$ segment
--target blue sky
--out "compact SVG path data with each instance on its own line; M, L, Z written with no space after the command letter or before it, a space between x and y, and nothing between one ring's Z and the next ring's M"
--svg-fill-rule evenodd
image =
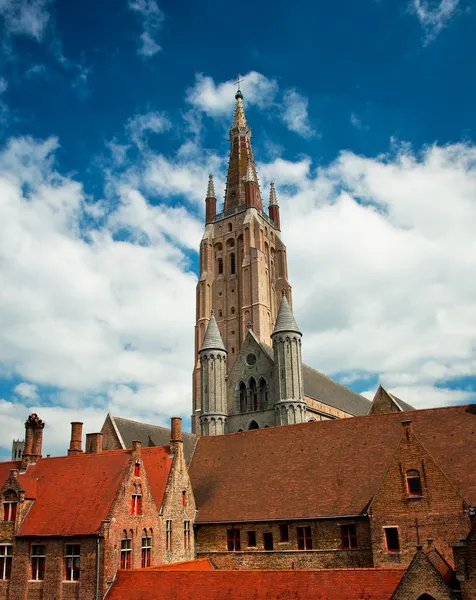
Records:
M203 227L203 201L208 173L214 172L217 192L223 189L236 73L244 74L242 88L264 197L275 179L280 201L296 317L303 330L305 361L371 397L379 381L410 403L423 407L475 400L476 299L474 230L476 225L476 86L474 75L476 7L473 1L451 0L365 1L240 3L133 0L58 2L43 0L0 0L1 54L0 69L0 455L8 456L11 439L23 435L23 421L33 408L50 426L45 438L47 451L62 452L71 420L83 419L88 430L99 427L107 411L162 424L174 413L189 419L197 249Z

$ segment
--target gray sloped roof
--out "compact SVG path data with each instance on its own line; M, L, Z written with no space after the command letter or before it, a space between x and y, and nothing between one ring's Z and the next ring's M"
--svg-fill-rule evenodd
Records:
M288 302L286 297L283 293L281 300L274 330L273 335L280 332L296 332L301 333L298 327Z
M397 397L393 394L389 392L387 392L397 405L402 411L406 411L415 410L415 408Z
M119 417L113 417L114 421L126 448L132 448L132 441L140 441L144 447L159 446L165 446L170 444L170 439L171 433L169 428L135 421ZM189 462L194 450L197 438L195 434L183 432L184 453L187 464Z
M371 402L362 396L307 365L303 364L303 373L304 395L348 413L354 416L362 416L367 414L370 406Z

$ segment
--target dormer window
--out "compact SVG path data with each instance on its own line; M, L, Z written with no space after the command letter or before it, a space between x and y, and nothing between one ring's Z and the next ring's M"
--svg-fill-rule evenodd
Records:
M8 522L15 522L17 513L18 500L17 495L13 490L8 490L4 496L3 509L3 521Z
M422 496L422 490L421 479L420 474L418 470L408 470L406 475L407 483L407 491L409 496Z

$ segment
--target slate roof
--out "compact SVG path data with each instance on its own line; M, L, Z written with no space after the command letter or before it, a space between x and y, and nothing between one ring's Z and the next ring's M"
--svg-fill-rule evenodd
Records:
M401 410L402 411L406 411L415 410L415 407L414 407L400 399L390 392L387 392Z
M402 422L406 415L411 419L414 434L469 505L476 506L476 405L469 405L396 413L378 414L348 419L320 421L255 430L218 436L200 437L190 467L190 474L198 510L196 523L310 518L357 515L364 513L377 490L403 434ZM263 504L263 489L267 490L267 500Z
M372 569L338 569L273 571L227 570L201 571L119 570L114 583L107 596L108 600L168 600L172 598L176 600L263 600L277 599L308 600L355 600L359 598L370 598L374 600L389 600L405 572L405 569Z
M226 349L219 331L219 329L214 315L212 311L204 339L202 345L201 350L221 350L226 351Z
M283 293L281 300L274 330L273 331L273 335L277 333L284 332L294 332L301 333L299 327L298 327L288 302L286 297Z
M29 465L26 472L18 474L18 482L26 494L26 498L34 500L18 531L18 536L45 536L90 535L100 532L101 521L106 519L126 470L131 460L131 450L116 450L93 454L82 454L75 456L56 457L39 459L36 464ZM142 457L150 488L158 509L161 506L172 463L168 447L155 447L142 449ZM19 462L1 463L0 477L0 488L8 477L10 469L18 468Z
M115 424L125 448L132 448L132 442L136 440L141 441L142 447L157 446L164 446L170 443L171 432L169 428L140 422L110 415L109 416ZM195 434L183 432L184 453L185 459L188 465L194 450L197 438Z
M368 413L371 402L367 399L309 366L303 364L303 375L304 395L319 401L355 416L362 416Z

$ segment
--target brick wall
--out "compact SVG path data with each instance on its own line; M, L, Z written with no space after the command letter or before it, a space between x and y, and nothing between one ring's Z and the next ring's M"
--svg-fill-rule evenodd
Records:
M414 555L418 542L415 521L418 520L418 533L422 542L428 539L434 540L436 547L445 554L452 554L451 545L467 535L470 526L467 507L461 497L411 431L411 423L402 428L402 440L370 508L372 539L375 566L407 566ZM422 489L422 496L412 496L408 493L406 475L408 470L417 470L420 474ZM388 552L385 544L384 527L397 527L400 543L400 552Z
M370 541L370 528L367 520L354 520L343 519L337 520L288 521L289 542L280 542L280 525L286 524L279 522L211 525L197 525L196 532L197 554L200 557L209 557L218 568L246 568L279 569L302 568L372 567L372 553ZM355 523L357 529L358 549L348 550L342 548L340 525ZM297 539L297 527L311 526L312 542L312 550L298 550ZM227 533L228 529L238 529L240 533L241 551L227 551ZM273 551L265 551L263 534L271 533L273 537ZM248 548L248 531L255 531L256 547Z

